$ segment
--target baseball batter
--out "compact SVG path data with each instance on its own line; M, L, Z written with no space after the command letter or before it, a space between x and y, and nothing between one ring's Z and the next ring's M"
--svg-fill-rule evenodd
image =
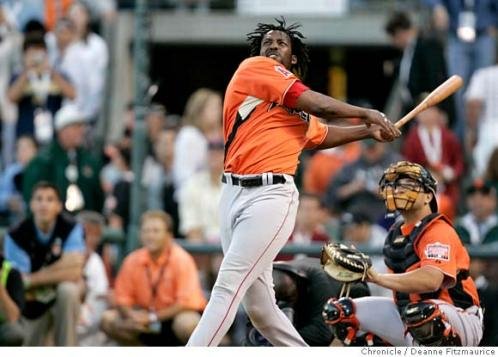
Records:
M469 273L470 257L447 218L437 212L436 191L436 182L428 170L420 165L405 161L393 164L385 171L380 183L380 192L384 198L388 212L398 210L404 219L394 224L387 236L383 250L385 261L391 272L379 275L372 267L368 272L367 280L393 290L394 299L377 297L331 299L324 307L323 316L328 323L334 326L336 336L349 345L355 340L357 330L374 334L390 344L397 346L478 346L483 334L482 313L476 287Z
M350 105L310 90L299 80L305 75L308 65L308 53L297 24L286 27L284 18L276 24L259 24L256 30L248 35L252 57L242 62L229 83L224 102L225 173L222 178L224 185L220 204L221 240L224 256L210 300L200 322L188 342L187 346L217 346L230 327L241 301L255 328L274 346L306 346L305 342L276 304L272 282L272 262L289 237L294 227L299 195L293 180L301 151L306 148L328 148L364 138L374 138L380 141L390 141L401 134L381 112ZM362 119L367 125L344 127L326 125L310 114L329 120L333 119L354 117Z

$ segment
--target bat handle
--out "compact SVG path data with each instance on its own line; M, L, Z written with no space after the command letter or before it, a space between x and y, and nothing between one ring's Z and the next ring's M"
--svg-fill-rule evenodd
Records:
M404 125L410 120L411 120L412 116L408 116L408 114L402 118L397 121L394 125L397 129L399 129Z
M412 119L419 113L427 107L425 106L421 107L419 106L410 111L410 112L396 122L394 125L398 130Z

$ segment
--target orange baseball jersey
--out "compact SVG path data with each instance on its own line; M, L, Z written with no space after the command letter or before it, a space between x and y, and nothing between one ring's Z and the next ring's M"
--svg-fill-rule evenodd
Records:
M299 79L278 62L270 58L259 56L247 59L242 62L229 83L224 100L223 121L225 142L228 147L225 158L225 171L237 174L258 174L266 172L281 173L294 175L297 167L299 155L303 149L317 147L327 136L328 127L315 117L303 112L287 108L283 104L288 89Z
M476 286L472 278L469 276L458 282L456 277L460 271L468 271L470 264L470 257L453 227L443 220L435 220L429 224L415 243L415 251L420 260L406 270L411 271L423 266L429 266L437 268L445 275L442 288L438 298L453 304L455 304L454 297L462 298L464 294L471 298L474 305L480 305ZM403 225L401 228L403 235L407 236L415 226L411 225ZM410 294L410 301L420 301L418 294ZM458 290L458 294L450 293L448 289L454 290Z

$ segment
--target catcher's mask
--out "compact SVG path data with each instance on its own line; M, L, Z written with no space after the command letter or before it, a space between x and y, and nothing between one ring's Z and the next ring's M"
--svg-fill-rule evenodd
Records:
M405 161L400 161L389 166L385 171L379 183L379 194L383 197L388 212L391 213L397 210L410 210L418 196L422 192L431 192L433 196L429 204L432 212L437 212L436 189L437 182L428 170L418 164Z

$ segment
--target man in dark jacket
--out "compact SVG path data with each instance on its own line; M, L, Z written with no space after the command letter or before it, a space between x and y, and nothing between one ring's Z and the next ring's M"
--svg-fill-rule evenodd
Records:
M404 12L395 12L388 19L385 26L385 31L389 36L393 46L402 51L402 56L400 60L398 71L398 88L402 103L402 112L406 113L411 110L422 93L431 91L447 79L448 74L443 45L437 39L422 35L417 27L413 23L408 14ZM451 97L442 103L441 107L446 113L450 121L454 119L455 111L453 97Z

